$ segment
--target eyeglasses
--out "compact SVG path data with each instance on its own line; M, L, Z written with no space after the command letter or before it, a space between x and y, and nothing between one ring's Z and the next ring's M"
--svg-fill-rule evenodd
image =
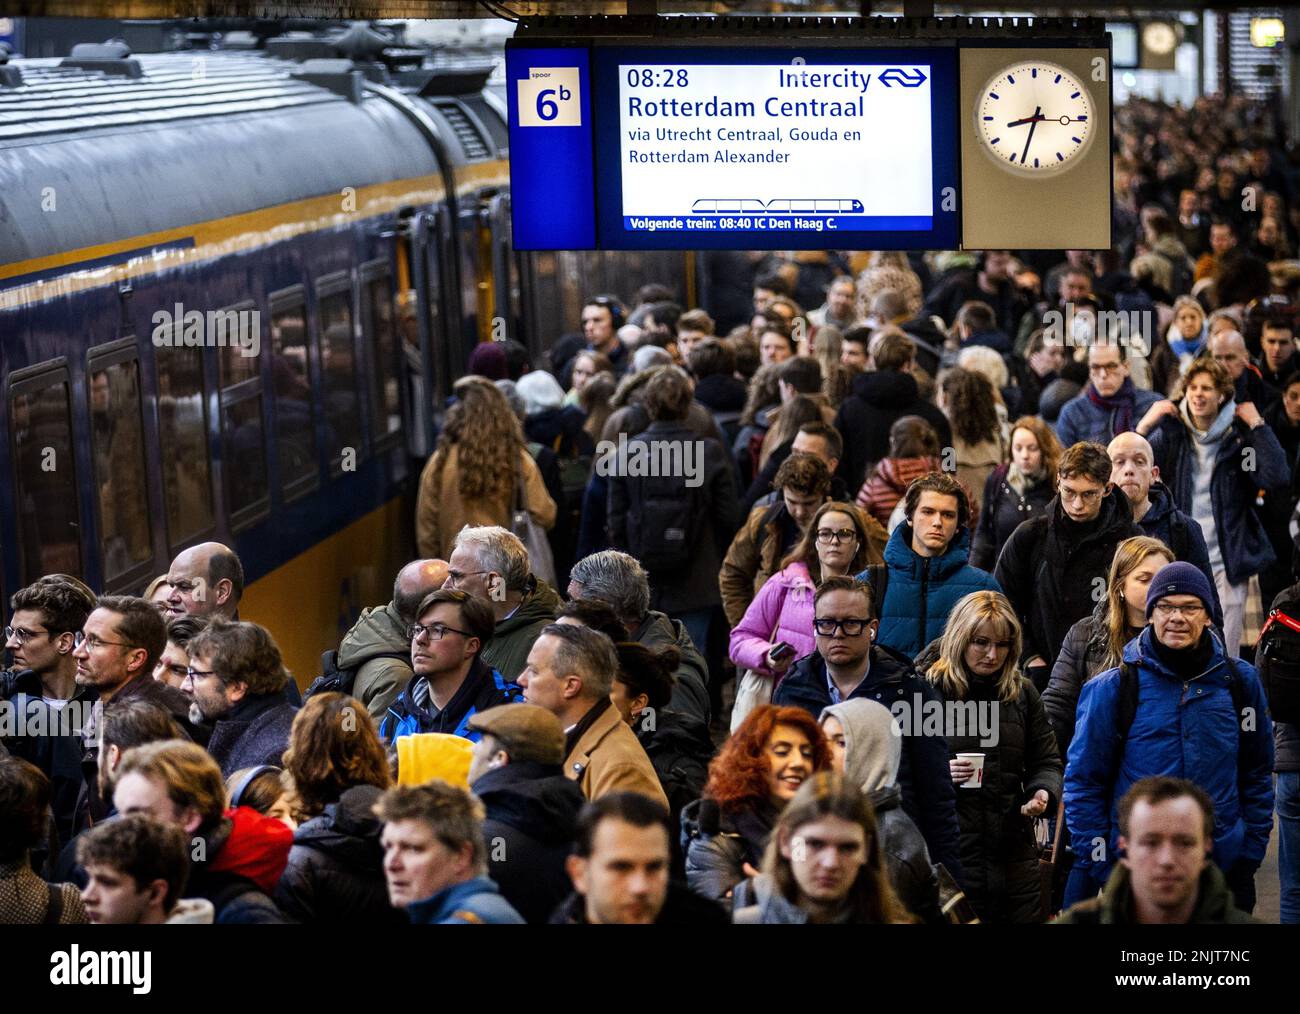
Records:
M1204 606L1199 603L1195 603L1180 605L1167 604L1159 601L1154 607L1153 613L1163 618L1169 618L1176 614L1184 618L1193 619L1204 613Z
M49 630L39 631L31 631L19 627L7 626L4 628L5 640L16 639L20 646L29 640L42 634L49 634Z
M1090 364L1089 369L1090 373L1096 375L1106 375L1120 372L1124 367L1124 362L1119 363L1103 364Z
M200 676L204 678L216 675L215 671L207 671L195 669L192 666L185 669L186 679L193 684Z
M838 619L830 618L816 618L813 623L817 635L828 637L836 636L837 631L841 631L845 637L855 637L860 636L870 623L871 619L853 618Z
M101 640L95 635L87 635L82 631L74 633L74 646L78 648L84 646L90 651L95 651L106 646L112 646L135 647L135 646L125 642L117 642Z
M842 542L847 543L852 542L856 540L856 532L852 529L845 529L835 530L824 528L816 530L816 541L823 544L829 544L833 542L837 544Z
M1104 490L1090 490L1082 491L1072 490L1063 486L1058 486L1059 493L1062 500L1068 502L1093 503L1097 502L1103 494Z
M1000 640L996 641L981 637L973 637L970 643L979 653L985 653L992 647L996 653L1009 650L1012 646L1012 642L1007 640Z
M439 623L423 625L417 623L411 626L408 631L409 639L414 642L418 640L423 636L427 636L430 641L437 641L442 640L446 633L456 633L466 637L476 636L468 632Z

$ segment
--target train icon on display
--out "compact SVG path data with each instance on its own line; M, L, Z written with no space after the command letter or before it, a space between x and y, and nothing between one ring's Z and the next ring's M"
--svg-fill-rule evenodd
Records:
M755 199L725 198L705 198L696 200L692 206L691 213L696 215L769 214L802 214L825 215L860 214L864 212L863 202L855 198L805 199L779 198L766 201Z

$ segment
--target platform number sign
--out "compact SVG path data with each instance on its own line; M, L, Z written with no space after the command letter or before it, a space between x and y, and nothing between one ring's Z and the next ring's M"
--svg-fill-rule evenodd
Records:
M566 68L530 68L528 77L518 82L519 125L525 127L565 126L563 127L582 126L579 74L578 67Z

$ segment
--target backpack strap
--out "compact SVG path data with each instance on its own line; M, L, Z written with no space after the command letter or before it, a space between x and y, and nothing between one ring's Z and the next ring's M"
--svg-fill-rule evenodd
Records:
M1116 734L1120 741L1126 741L1135 718L1138 704L1139 688L1138 674L1131 664L1124 660L1120 667L1120 689L1116 717ZM1231 696L1239 737L1241 730L1241 715L1249 705L1245 684L1233 659L1225 656L1228 673L1228 687Z
M56 925L60 923L64 908L62 885L47 883L48 901L43 925Z

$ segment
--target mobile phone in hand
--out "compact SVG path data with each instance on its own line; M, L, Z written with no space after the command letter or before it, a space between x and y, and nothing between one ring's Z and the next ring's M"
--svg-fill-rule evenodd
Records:
M787 642L782 641L778 643L771 651L769 655L770 659L774 662L781 661L793 655L795 651L794 646Z

